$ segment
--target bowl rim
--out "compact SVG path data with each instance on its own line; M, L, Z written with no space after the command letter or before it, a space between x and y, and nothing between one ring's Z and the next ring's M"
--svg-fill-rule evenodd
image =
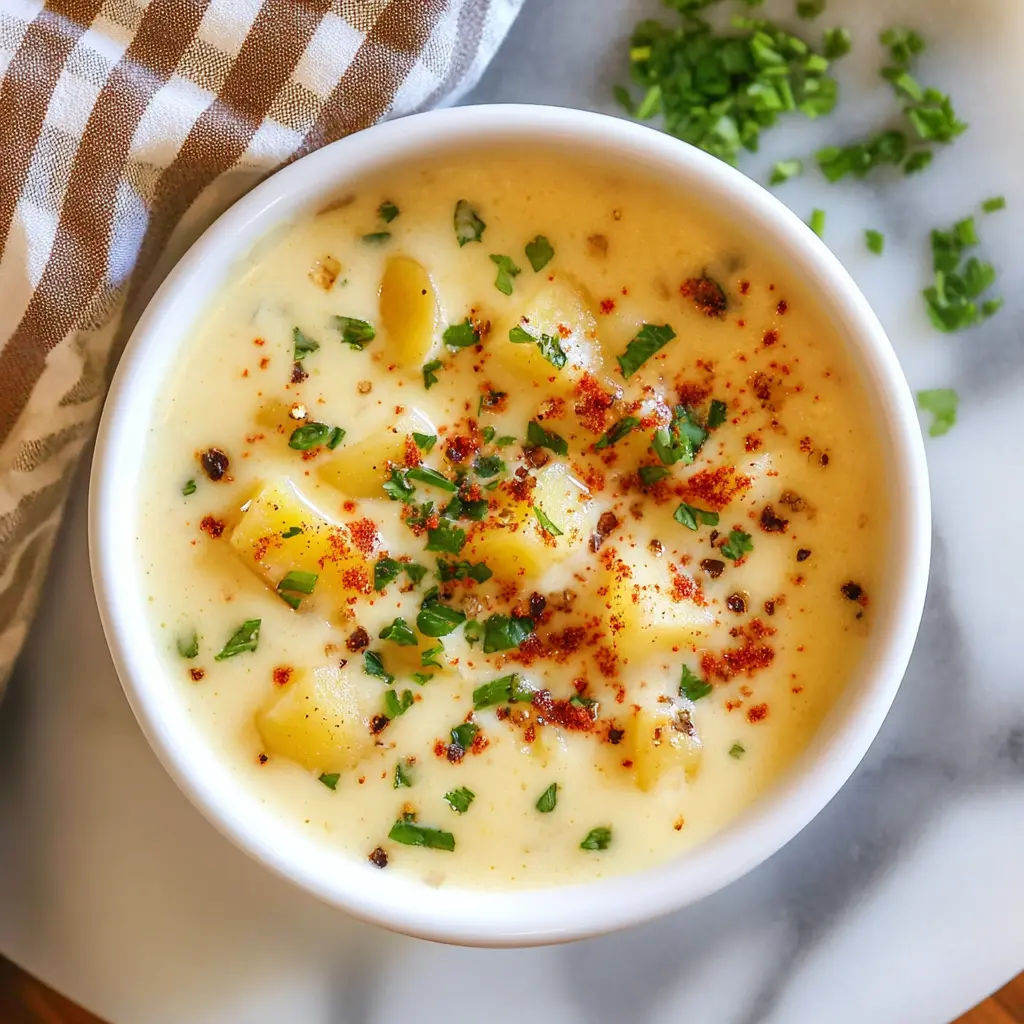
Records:
M699 900L747 873L787 843L823 809L855 770L883 723L908 664L923 611L931 543L930 499L923 440L910 390L884 330L859 289L831 251L779 200L739 171L697 149L650 128L607 115L559 107L512 104L441 109L379 124L329 145L274 174L242 198L207 229L170 272L144 311L120 360L101 417L90 479L89 538L91 571L103 629L123 690L149 743L172 778L204 816L231 841L270 870L361 919L418 937L479 946L520 946L570 940L623 928ZM460 141L497 142L519 136L560 146L571 140L619 161L639 160L711 192L750 215L821 293L823 308L844 327L845 342L861 361L865 387L883 411L889 448L893 543L899 539L897 564L889 565L891 608L873 646L872 664L827 739L816 738L782 779L724 828L689 851L642 871L552 889L499 891L440 888L354 862L340 873L336 851L329 857L309 840L282 834L230 792L227 771L209 749L206 755L177 728L171 704L134 629L140 622L119 560L117 514L136 483L124 458L135 418L146 411L141 395L155 390L157 373L147 367L164 332L176 329L181 342L191 319L173 315L221 250L240 256L302 202L327 196L346 175L358 178L405 155L448 149Z

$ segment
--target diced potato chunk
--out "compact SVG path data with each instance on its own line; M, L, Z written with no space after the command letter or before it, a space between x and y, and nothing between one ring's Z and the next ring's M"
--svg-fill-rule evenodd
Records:
M273 589L292 570L316 573L327 578L317 584L318 591L325 586L334 588L349 569L369 571L369 562L355 546L346 527L331 522L305 500L288 478L280 478L267 485L252 499L230 537L230 544L243 562Z
M702 744L686 712L675 708L663 712L639 711L628 723L623 744L615 750L621 750L627 759L631 760L636 785L645 792L654 788L663 776L673 770L682 769L687 780L695 778L701 766Z
M547 387L570 386L586 372L595 373L601 369L602 359L598 342L593 300L582 286L567 274L560 273L544 276L544 282L532 298L523 305L521 318L499 325L495 336L488 346L496 359L507 372L520 376L530 382ZM537 344L511 342L509 330L517 324L537 339L545 335L556 340L566 356L565 366L558 368L544 356Z
M486 562L495 574L504 578L541 575L552 563L561 561L583 546L595 524L593 505L586 486L574 477L565 463L555 460L538 472L530 502L510 502L497 517L489 518L484 529L473 537L468 548L474 560ZM553 536L541 529L534 507L540 508L561 535Z
M633 559L624 571L620 564L606 571L604 585L607 589L605 604L614 639L614 645L622 657L640 658L672 647L693 644L708 633L715 620L710 607L699 603L697 584L680 569L680 577L692 584L693 596L680 600L673 592L673 582L665 565Z
M311 671L300 671L284 688L276 688L272 698L255 714L255 724L270 755L289 759L314 772L349 771L374 748L374 741L368 724L375 705L380 703L379 686L375 694L343 670L328 665Z
M350 498L387 498L382 486L389 473L389 464L404 465L407 438L414 432L433 434L434 429L428 420L416 411L402 416L393 427L377 432L354 444L344 444L327 459L319 462L317 473L323 480Z
M424 267L418 262L406 256L394 256L388 260L383 276L379 296L381 322L388 336L388 358L401 366L412 366L419 368L427 359L435 341L436 301L432 282Z

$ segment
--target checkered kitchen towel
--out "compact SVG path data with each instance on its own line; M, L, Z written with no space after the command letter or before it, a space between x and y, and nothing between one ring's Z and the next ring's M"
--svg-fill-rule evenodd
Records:
M0 582L0 689L26 634L76 461L92 434L113 362L157 280L185 247L223 209L275 168L376 120L450 102L474 82L499 44L523 0L46 0L0 0Z

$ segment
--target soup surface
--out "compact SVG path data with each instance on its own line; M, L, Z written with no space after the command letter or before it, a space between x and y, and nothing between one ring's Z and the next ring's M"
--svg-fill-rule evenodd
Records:
M885 543L879 446L865 392L813 297L746 232L690 197L622 170L578 165L563 153L503 152L403 169L355 184L328 208L267 238L230 277L215 303L200 316L153 417L135 548L173 684L219 754L284 822L349 855L438 884L529 888L592 879L658 863L706 838L758 797L802 750L845 685L855 685Z

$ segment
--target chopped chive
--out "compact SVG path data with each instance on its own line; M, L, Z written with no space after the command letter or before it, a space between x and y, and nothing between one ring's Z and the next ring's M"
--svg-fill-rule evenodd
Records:
M953 389L943 388L923 390L917 392L917 401L920 408L932 414L932 420L929 430L929 435L935 437L944 435L955 425L957 418L959 399L958 393Z
M808 223L810 228L819 238L823 237L826 219L826 215L824 211L820 209L815 209L812 214Z
M391 840L406 845L417 846L446 851L453 851L455 847L455 840L452 833L436 829L423 827L413 822L399 819L392 827L388 836Z
M199 645L198 636L195 629L188 634L179 636L176 642L177 651L180 657L187 659L193 659L197 657L199 653Z
M403 617L396 617L389 625L383 628L379 635L379 639L391 641L400 646L416 646L418 642L414 633Z
M804 169L803 162L798 159L790 159L776 162L773 167L770 179L770 184L773 185L783 183L802 174Z
M197 485L195 479L190 479L182 486L181 492L183 496L189 496L195 493L197 489Z
M362 236L362 241L367 244L374 245L380 245L386 243L392 237L390 232L384 231L367 233Z
M990 198L982 202L981 207L984 212L991 213L1005 209L1007 204L1005 197L1000 196Z
M466 787L460 787L445 793L444 799L453 810L460 814L465 814L475 797L474 793Z
M220 661L244 652L255 652L258 647L261 623L261 619L252 619L244 622L229 639L221 651L216 655L215 660Z
M729 756L737 760L743 757L746 751L742 745L738 743L734 743L729 750Z
M532 506L539 526L542 531L553 537L558 537L563 535L563 531L550 519L540 506Z

